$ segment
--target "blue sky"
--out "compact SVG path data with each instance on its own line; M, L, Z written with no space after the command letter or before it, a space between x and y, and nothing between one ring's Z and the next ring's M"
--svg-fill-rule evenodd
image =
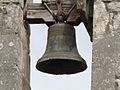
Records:
M88 66L87 70L81 73L79 73L71 75L64 75L62 76L58 75L54 75L43 73L37 70L35 67L36 64L38 59L44 54L46 48L47 40L47 31L48 27L44 24L38 24L30 25L31 29L31 33L30 40L31 40L30 44L30 48L31 64L31 89L34 90L90 90L91 84L91 71L92 53L92 43L91 43L87 32L82 22L79 26L75 27L76 31L76 35L77 47L80 54L86 61ZM34 0L35 3L40 2L40 0Z

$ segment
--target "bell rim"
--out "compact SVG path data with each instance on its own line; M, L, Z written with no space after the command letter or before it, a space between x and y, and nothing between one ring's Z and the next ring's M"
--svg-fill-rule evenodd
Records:
M59 58L52 58L51 59L49 58L50 59L46 58L43 59L47 61L41 61L42 58L38 60L36 67L39 71L50 74L59 75L67 74L71 75L69 74L74 74L85 71L87 69L87 65L85 60L81 58L81 61L76 60L74 59L75 60L68 58L70 59L67 59L63 58L65 59ZM47 69L45 66L44 65L52 63L51 62L55 63L58 62L58 61L62 63L66 63L66 61L68 65L69 64L68 66L73 66L73 68L69 67L72 68L67 70L66 71L66 66L65 65L63 66L64 68L62 69L65 69L65 71L63 70L63 72L58 71L58 72L53 70L47 70L48 67L48 69L52 68L48 66L47 65ZM43 69L44 68L46 69Z

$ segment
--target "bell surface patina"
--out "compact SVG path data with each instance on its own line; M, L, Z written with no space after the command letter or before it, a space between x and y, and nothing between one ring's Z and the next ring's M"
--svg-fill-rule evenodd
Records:
M84 71L85 69L86 71L87 66L85 61L79 54L77 50L75 34L75 30L74 27L66 23L59 23L55 24L49 27L48 32L48 41L45 53L44 54L38 61L36 67L38 70L46 73L53 74L72 74Z

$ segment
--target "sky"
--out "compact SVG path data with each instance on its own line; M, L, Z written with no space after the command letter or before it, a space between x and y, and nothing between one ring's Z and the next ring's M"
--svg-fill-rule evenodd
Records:
M47 33L48 27L44 24L34 24L30 25L31 29L30 43L30 47L31 65L31 90L91 90L91 72L92 54L92 42L91 44L90 39L85 27L83 23L79 24L81 25L75 27L76 31L76 39L78 51L81 56L86 60L88 66L87 70L86 70L83 72L71 75L53 75L44 73L37 70L35 66L39 58L40 59L44 53L46 49L47 39ZM34 0L34 3L38 3L41 1L39 0Z

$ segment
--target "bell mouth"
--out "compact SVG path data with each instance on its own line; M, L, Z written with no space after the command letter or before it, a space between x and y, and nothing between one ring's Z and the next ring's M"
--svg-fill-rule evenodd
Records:
M51 74L59 75L64 74L73 74L81 72L87 69L87 66L85 62L83 62L75 60L61 59L53 59L45 61L42 62L38 62L36 66L36 68L40 71Z

